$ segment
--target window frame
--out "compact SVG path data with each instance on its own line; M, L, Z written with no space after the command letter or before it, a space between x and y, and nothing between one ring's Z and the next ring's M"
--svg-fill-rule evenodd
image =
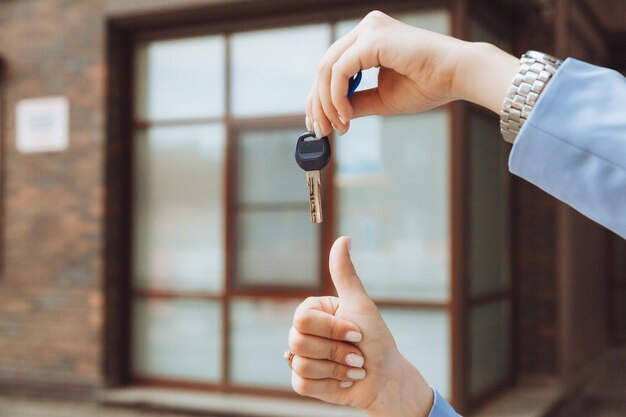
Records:
M205 6L200 14L197 9L140 16L118 16L109 21L108 29L109 93L107 103L108 114L107 169L107 241L106 245L107 307L105 370L108 382L114 385L133 383L216 391L299 397L290 391L234 386L227 381L229 357L227 337L223 338L222 382L218 384L200 384L183 381L136 378L131 371L132 356L129 320L132 315L133 292L129 283L132 276L132 202L133 152L132 141L134 129L150 125L145 121L133 119L133 80L128 77L134 74L133 55L139 42L216 34L228 35L235 32L283 27L322 22L334 25L338 21L359 18L376 6L375 2L350 1L344 4L328 1L333 7L320 12L319 5L313 6L296 2L288 5L272 1L255 3L247 10L223 4ZM468 237L466 208L468 199L467 186L466 135L468 104L456 102L443 106L450 114L449 216L450 222L450 296L448 302L416 302L397 300L375 300L380 307L431 309L447 311L449 323L451 402L463 413L477 402L468 397L469 366L466 345L468 334L466 315L469 310L468 287L465 281L468 274ZM414 1L395 0L385 5L384 11L390 13L417 12L440 9L449 13L451 36L467 38L470 12L462 2L451 0L436 1L432 0ZM231 178L233 150L231 137L237 129L263 122L254 119L230 120L226 116L227 178ZM238 298L265 296L277 299L298 299L313 294L291 291L287 293L262 291L237 294ZM223 334L228 335L229 306L226 301L222 305ZM226 100L230 97L229 58L226 62ZM233 241L226 232L224 239L225 253L231 252ZM323 225L331 231L335 231L334 216L328 216ZM327 272L323 280L325 292L334 288ZM477 8L493 17L490 8L472 4L472 14ZM225 212L227 227L233 222L228 205ZM328 251L332 243L322 239L323 253ZM325 200L325 205L334 205L332 192ZM224 295L232 296L230 285L224 285ZM227 259L225 277L229 276L231 268ZM157 293L150 296L164 298L172 295ZM215 299L213 294L202 294L207 299ZM228 198L229 180L224 189ZM230 103L226 102L225 110L229 111ZM325 171L332 172L332 163ZM194 297L191 293L178 295Z

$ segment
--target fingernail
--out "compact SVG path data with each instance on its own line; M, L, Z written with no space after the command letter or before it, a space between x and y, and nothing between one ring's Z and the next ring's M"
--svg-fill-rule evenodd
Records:
M351 387L354 383L353 381L340 381L339 383L339 387L342 388L347 388Z
M351 366L356 368L360 368L362 367L364 363L364 359L362 356L355 354L348 354L346 358L346 363Z
M367 372L363 369L351 369L347 371L347 377L351 379L357 380L361 380L365 378Z
M318 139L323 137L320 127L317 121L315 121L313 125L314 129L313 128L316 138L318 138Z
M341 115L339 115L339 119L341 123L345 125L346 123L346 119Z
M346 341L352 342L356 343L361 341L362 339L362 335L360 332L352 331L348 331L346 335Z
M344 133L339 130L340 129L336 129L335 128L334 133L339 136L343 136Z
M349 237L347 237L347 250L349 254L351 250L351 238Z
M305 124L308 131L313 131L313 128L311 124L310 120L307 115L305 118Z

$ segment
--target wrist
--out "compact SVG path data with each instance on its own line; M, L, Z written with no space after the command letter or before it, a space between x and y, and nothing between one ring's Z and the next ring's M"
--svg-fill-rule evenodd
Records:
M387 368L389 372L380 393L375 400L366 411L370 417L427 417L431 411L434 401L434 396L433 391L418 370L403 356L398 352L397 357L393 365Z
M504 98L513 78L520 66L519 59L488 43L479 43L466 42L459 56L459 61L453 84L453 95L458 99L469 101L493 111L494 113L499 114Z

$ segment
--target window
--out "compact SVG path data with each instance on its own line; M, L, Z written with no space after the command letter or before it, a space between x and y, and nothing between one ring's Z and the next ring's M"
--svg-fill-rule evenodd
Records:
M332 41L357 24L351 20L277 28L140 42L135 49L135 129L133 141L133 374L137 380L239 389L272 389L287 392L291 374L281 358L294 309L307 295L333 293L327 270L327 253L335 236L347 234L353 237L352 257L367 289L378 304L402 351L444 395L452 395L452 268L451 109L447 107L418 115L373 117L352 121L350 133L332 140L334 159L323 174L325 223L316 226L310 222L305 176L293 159L295 140L304 129L303 101L313 80L317 63ZM499 273L501 253L479 244L489 237L477 234L472 296L499 290L509 282ZM409 23L446 34L452 30L447 10L402 14L398 16ZM472 332L485 333L485 317L502 317L501 323L508 321L510 305L499 301L471 311ZM501 378L496 369L478 370L475 379L479 391ZM505 208L489 206L477 207L475 223ZM377 69L365 70L362 88L376 86ZM471 349L487 339L472 336ZM501 363L509 359L503 347ZM485 180L478 171L471 178Z
M510 249L510 213L509 198L510 178L507 168L509 146L503 142L498 127L497 116L472 107L468 113L468 131L467 142L469 170L468 211L469 228L468 241L467 310L465 325L468 329L469 367L469 399L475 403L512 379L512 289ZM486 41L497 45L506 50L510 50L508 42L480 21L472 18L469 26L471 38L476 41Z

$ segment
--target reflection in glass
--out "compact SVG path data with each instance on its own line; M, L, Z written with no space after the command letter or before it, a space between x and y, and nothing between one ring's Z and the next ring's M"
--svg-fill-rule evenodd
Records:
M238 145L238 165L237 185L240 203L302 203L303 210L308 210L308 202L309 198L304 173L294 161L294 153L295 141L303 131L303 129L284 130L254 131L244 132L240 135Z
M335 183L337 189L339 232L353 237L352 257L366 287L372 296L378 298L448 300L449 266L449 253L448 114L443 109L418 115L359 119L352 121L350 131L335 143L335 156L338 168Z
M135 160L134 251L135 287L146 288L217 291L221 288L223 273L223 188L224 132L221 125L200 125L184 127L161 127L151 129L135 137Z
M506 144L502 141L497 122L478 113L470 113L469 147L470 151L470 221L469 246L471 295L480 295L510 287L509 259L510 255L508 226L509 222L506 183L507 170L506 161L508 152Z
M318 265L319 255L319 228L310 221L308 210L301 211L286 211L266 212L243 211L239 213L237 247L238 254L237 277L238 284L296 287L314 287L318 285L319 269Z
M413 364L419 369L429 383L445 396L449 396L450 392L450 357L449 320L445 310L423 310L419 311L404 309L381 308L381 312L384 319L394 336L400 352Z
M304 114L304 102L314 79L318 62L330 44L330 25L310 25L305 26L238 33L231 37L231 69L232 113L236 116L266 115L275 114Z
M150 120L169 119L185 119L220 116L224 114L224 69L225 43L223 35L152 42L137 48L137 93L138 117Z
M134 302L133 351L133 371L135 375L163 378L185 379L200 382L214 382L219 380L221 371L220 361L221 353L221 316L219 304L215 302L176 300L147 300L139 299Z
M477 396L488 391L498 384L506 380L510 374L510 345L510 304L507 300L477 307L471 312L470 325L471 332L470 337L470 392L472 396Z
M281 355L275 352L283 352L287 343L287 331L291 325L294 312L299 302L266 300L236 300L231 305L231 316L230 375L233 383L266 387L289 388L291 379L291 370L286 366Z

